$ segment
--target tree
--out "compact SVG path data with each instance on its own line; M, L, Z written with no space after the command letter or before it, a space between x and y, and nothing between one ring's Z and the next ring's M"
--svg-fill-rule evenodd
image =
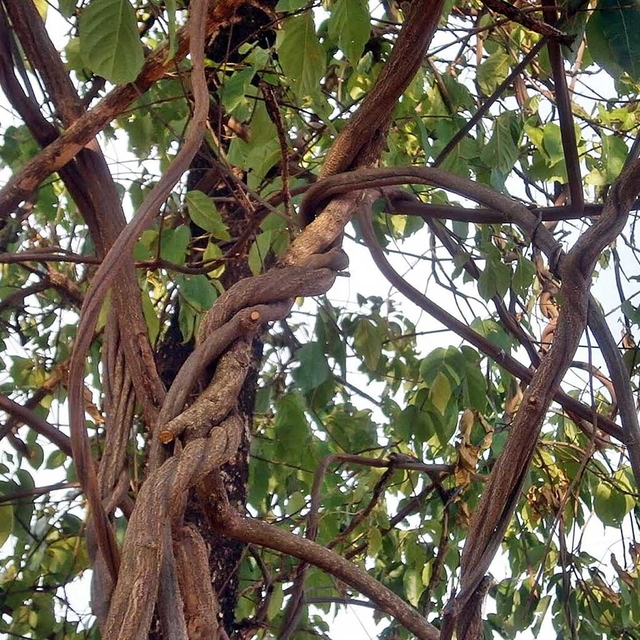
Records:
M0 83L15 122L3 125L0 156L8 180L0 192L0 328L5 369L1 393L3 453L0 493L2 631L11 637L54 638L300 638L330 635L326 614L335 606L371 605L388 638L513 638L518 631L552 624L561 638L640 638L636 528L640 435L634 395L638 384L635 217L640 181L638 126L640 9L609 0L526 3L426 0L370 6L361 0L336 0L320 5L292 0L153 0L0 0ZM358 306L341 307L325 295L346 270L357 243L366 247L393 296L358 296ZM92 568L91 620L78 620L64 589ZM596 557L583 540L584 529L595 520L618 541L609 558ZM117 174L101 147L119 141L138 161ZM448 331L438 347L423 316L414 323L406 298ZM488 569L500 548L510 575L495 582ZM591 290L593 280L606 283L598 300ZM496 613L482 613L488 598Z

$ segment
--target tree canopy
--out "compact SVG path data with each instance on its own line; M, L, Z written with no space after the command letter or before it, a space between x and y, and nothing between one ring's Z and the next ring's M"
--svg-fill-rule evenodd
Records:
M0 142L0 486L0 633L19 638L193 639L330 637L335 611L366 606L388 639L514 638L521 631L564 638L640 638L638 507L640 431L636 406L640 372L636 216L640 186L640 5L612 0L481 1L477 0L322 0L0 0L0 84L4 97ZM329 290L351 276L347 304ZM91 571L91 595L72 591Z

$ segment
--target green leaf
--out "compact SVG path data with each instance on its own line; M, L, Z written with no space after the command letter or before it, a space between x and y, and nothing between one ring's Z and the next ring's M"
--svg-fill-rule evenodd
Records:
M144 63L143 49L138 30L135 12L128 0L93 0L81 14L79 23L80 49L83 60L89 69L115 84L128 83L135 80Z
M640 0L600 0L589 20L586 29L587 41L592 58L613 76L617 78L625 71L636 81L640 80L640 59L638 55L640 48Z
M640 325L640 309L632 304L629 300L625 300L622 304L621 309L623 313L628 319L636 324Z
M444 415L446 409L452 394L451 385L447 376L441 372L439 372L429 390L429 398L435 407Z
M278 58L285 74L291 83L295 93L301 96L307 96L318 91L320 81L324 74L326 64L324 51L317 37L312 15L309 11L303 14L286 20L282 31L278 32L277 40Z
M160 252L162 258L174 264L180 265L184 264L187 249L191 236L189 228L185 225L181 225L175 229L162 229Z
M308 0L279 0L277 4L275 9L276 13L280 13L293 12L303 8L308 4Z
M606 184L611 184L617 179L621 172L628 155L629 150L623 139L617 136L611 135L602 135L602 163L605 170L605 174Z
M46 469L54 469L58 468L64 464L68 457L63 451L59 450L55 450L48 456L46 464Z
M562 50L565 58L572 64L575 62L578 51L584 39L586 26L589 16L586 10L588 4L588 0L561 0L558 5L563 16L562 29L568 34L575 37L573 41L570 45L562 45Z
M405 594L408 601L414 606L418 606L420 597L425 588L422 582L421 576L422 572L422 566L419 570L406 568L403 577L403 585Z
M511 270L509 266L498 260L487 260L486 266L478 280L478 292L485 300L489 300L495 295L503 297L506 292L509 288L511 281Z
M366 43L369 39L371 27L368 7L360 0L338 0L333 9L328 27L329 37L338 45L352 65L356 65L360 59Z
M509 55L501 51L499 51L489 56L479 67L477 76L479 87L485 95L490 95L496 88L507 76L509 72Z
M157 338L160 331L160 320L151 300L149 296L143 293L141 299L143 312L149 332L149 339L151 344L155 344Z
M303 392L307 392L317 387L321 384L330 376L331 372L321 345L317 342L313 342L305 345L296 351L296 356L299 362L299 366L292 375L294 379Z
M597 516L605 525L618 527L626 515L633 506L633 499L628 500L629 496L624 494L618 489L606 482L600 481L595 489L594 508Z
M226 113L230 115L237 115L237 111L248 106L248 100L246 94L248 93L251 81L255 73L254 69L248 68L235 73L225 81L220 90L222 103L225 108Z
M0 504L0 548L4 545L11 534L13 530L13 524L14 520L13 515L13 506L9 503Z
M175 280L183 297L188 304L197 311L204 311L210 309L217 296L217 291L205 275L186 275L180 274Z
M542 147L544 151L549 159L551 165L554 165L564 160L564 151L562 143L561 130L558 124L552 123L547 123L542 129L543 132Z
M367 534L367 541L368 545L367 549L369 556L374 558L378 556L382 548L382 536L380 531L378 527L371 527Z
M463 379L463 397L465 406L472 409L476 409L482 412L486 409L487 401L486 379L477 363L467 361L465 368L465 375Z
M522 296L526 294L532 284L535 273L535 268L530 260L519 256L512 279L512 285L514 292Z
M251 271L255 276L261 273L271 245L271 239L272 233L269 231L265 231L257 236L256 240L252 244L249 251L248 264Z
M77 0L59 0L59 9L61 14L66 18L70 18L73 14L76 8Z
M440 347L435 349L423 359L420 365L420 378L428 385L433 384L438 374L444 371L452 371L463 372L465 363L464 359L460 351L454 347L444 348ZM460 379L459 373L456 378L456 385Z
M284 597L283 589L281 583L277 582L272 585L272 589L266 615L267 620L273 620L276 616L282 612L282 608Z
M209 232L215 237L222 240L230 240L230 236L227 227L212 200L207 195L200 191L189 191L186 195L186 201L188 208L190 217L196 225Z
M311 437L308 423L304 411L304 403L302 397L297 393L289 393L277 399L276 404L275 431L276 442L275 451L277 456L284 459L293 453L297 453L296 460L301 461L301 448L307 445Z
M167 12L168 22L168 33L169 47L168 58L170 59L174 57L177 50L176 31L176 12L177 8L176 4L176 0L165 0L165 7Z
M492 137L481 152L480 158L488 167L497 169L505 174L509 173L515 164L518 157L519 151L517 144L520 133L520 125L518 117L514 112L505 112L494 121L493 126Z

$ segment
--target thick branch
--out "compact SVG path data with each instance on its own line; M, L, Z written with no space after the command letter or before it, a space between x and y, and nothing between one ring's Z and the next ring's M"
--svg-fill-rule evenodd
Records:
M243 424L237 416L232 416L212 432L209 438L193 441L187 445L181 453L167 461L162 467L150 475L141 490L133 513L129 523L123 549L122 562L125 569L120 574L112 600L103 637L107 640L141 640L147 637L156 599L162 562L164 529L180 511L187 491L212 471L226 462L236 453Z
M552 347L542 361L525 393L505 446L494 467L473 519L462 557L461 593L447 605L447 615L456 618L463 611L461 620L468 618L470 604L501 542L519 498L548 408L573 358L586 324L591 274L600 253L623 229L631 206L640 188L640 161L635 161L625 168L612 187L601 218L578 239L566 257L560 259L558 268L562 282L563 302Z
M413 79L421 65L425 54L437 27L445 0L415 0L410 5L403 28L385 65L373 88L366 96L360 107L352 116L330 149L322 169L322 177L345 171L353 167L357 156L371 143L376 144L388 127L390 118L397 101ZM311 220L303 215L303 219L307 224ZM355 165L362 164L362 157Z

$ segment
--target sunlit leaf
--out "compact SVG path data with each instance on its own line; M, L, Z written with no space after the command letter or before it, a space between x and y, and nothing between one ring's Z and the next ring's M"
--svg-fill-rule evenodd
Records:
M429 395L430 399L436 408L437 408L443 415L451 397L452 391L448 377L442 373L439 372L430 388L430 393Z
M355 333L355 345L359 352L363 354L365 365L371 370L375 369L381 355L382 343L382 339L378 329L369 319L363 318L358 322Z
M0 548L4 545L11 534L13 530L13 524L14 520L13 513L13 506L9 503L0 504Z

